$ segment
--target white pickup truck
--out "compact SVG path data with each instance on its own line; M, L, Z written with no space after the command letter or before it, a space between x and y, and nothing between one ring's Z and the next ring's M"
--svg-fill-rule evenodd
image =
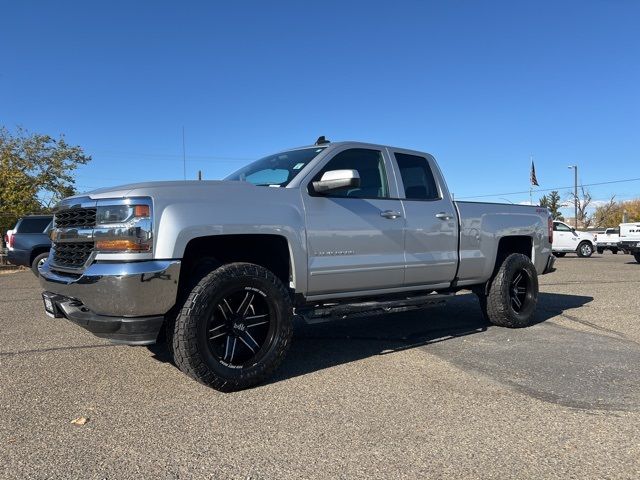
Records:
M640 263L640 222L636 222L632 223L623 223L619 225L620 233L620 247L626 252L632 254L637 262Z
M591 233L579 231L563 222L555 220L553 223L554 234L552 247L553 253L556 257L563 257L568 253L576 253L580 257L591 257L595 249L595 241L594 237Z
M269 376L282 361L291 341L293 314L311 323L349 316L408 310L439 304L463 288L477 293L485 319L502 327L523 327L533 322L538 294L538 275L553 271L551 216L547 208L453 201L434 158L426 153L380 145L351 142L330 143L321 138L315 145L276 153L250 164L221 181L186 181L143 183L103 189L63 200L56 208L50 257L40 270L45 309L52 316L66 318L101 337L127 344L149 344L165 337L176 365L194 379L220 390L235 390L255 385Z
M605 250L611 250L612 254L617 254L619 250L620 234L619 236L620 231L619 228L607 228L604 233L598 233L594 235L596 246L597 252L600 254L604 253Z

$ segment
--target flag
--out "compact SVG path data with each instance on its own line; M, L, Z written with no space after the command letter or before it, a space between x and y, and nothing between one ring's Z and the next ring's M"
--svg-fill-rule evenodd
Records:
M536 176L535 168L533 160L532 160L531 164L530 181L531 185L534 186L539 186Z

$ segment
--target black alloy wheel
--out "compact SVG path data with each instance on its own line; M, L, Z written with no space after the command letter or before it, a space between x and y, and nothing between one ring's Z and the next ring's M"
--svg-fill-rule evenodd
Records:
M530 272L524 268L515 273L513 280L511 282L509 289L509 294L511 306L516 313L522 312L530 303L534 297L533 283L530 277Z
M538 292L538 282L536 269L530 258L522 254L511 254L504 259L495 275L484 288L474 290L479 299L482 313L485 319L497 326L513 328L519 328L529 326L535 319L535 314Z
M218 359L221 363L230 367L242 366L252 362L260 353L265 344L269 343L274 334L271 320L272 312L263 292L257 291L252 287L243 287L228 292L218 301L207 323L208 347L212 355Z
M254 386L268 379L282 362L290 345L292 334L292 307L290 294L278 277L262 266L246 263L231 263L214 269L206 275L194 286L175 319L171 335L173 358L179 369L199 382L221 391L234 391Z

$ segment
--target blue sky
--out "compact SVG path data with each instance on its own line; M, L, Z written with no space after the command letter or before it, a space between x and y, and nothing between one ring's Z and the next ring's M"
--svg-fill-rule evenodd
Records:
M186 132L187 175L193 179L201 168L206 179L220 178L248 161L283 148L311 143L321 134L333 140L362 140L424 150L436 155L456 198L495 193L481 200L528 201L528 194L500 195L529 189L529 156L533 154L541 189L572 185L573 175L566 165L579 164L581 182L588 183L639 177L640 150L640 2L628 0L505 2L445 1L424 2L241 2L3 2L0 74L0 123L11 128L20 125L37 132L66 135L69 142L83 146L94 160L78 172L78 185L83 189L134 181L182 178L182 127ZM595 199L640 197L640 181L590 188Z

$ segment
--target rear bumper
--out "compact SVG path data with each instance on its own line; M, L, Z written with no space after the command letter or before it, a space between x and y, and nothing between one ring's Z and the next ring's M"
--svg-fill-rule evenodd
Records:
M545 268L542 273L543 275L546 274L551 273L555 271L554 264L556 259L553 255L549 255Z
M14 265L25 266L30 267L30 251L26 250L16 249L15 248L7 251L7 261Z

